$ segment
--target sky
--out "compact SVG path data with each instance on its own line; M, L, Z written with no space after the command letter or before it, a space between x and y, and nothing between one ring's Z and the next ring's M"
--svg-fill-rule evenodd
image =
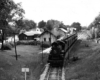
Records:
M66 25L70 25L74 22L80 22L82 26L87 26L91 23L92 23L96 16L97 17L99 15L100 9L100 0L14 0L16 3L21 2L22 2L22 7L25 11L25 18L33 20L37 23L42 20L46 21L52 19L61 21Z

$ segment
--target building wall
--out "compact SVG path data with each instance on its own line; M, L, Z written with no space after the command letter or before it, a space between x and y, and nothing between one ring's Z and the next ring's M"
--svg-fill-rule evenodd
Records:
M27 36L24 34L20 34L19 36L19 40L33 40L35 38L32 36Z
M25 40L27 36L26 35L22 33L23 34L19 34L19 40Z
M43 42L41 41L45 42L49 42L50 44L50 39L51 37L51 42L52 44L55 40L56 42L56 37L54 37L51 33L51 35L48 33L45 34L40 37L40 42Z

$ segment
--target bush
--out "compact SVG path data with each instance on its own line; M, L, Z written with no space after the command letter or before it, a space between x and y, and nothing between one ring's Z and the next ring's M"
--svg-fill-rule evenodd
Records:
M25 40L17 42L17 45L21 45L19 44L26 45L34 45L41 44L37 41L32 41L34 40L26 41L28 40Z
M41 47L48 48L46 47L50 47L50 43L48 42L43 42L42 44L41 42Z
M4 44L2 49L2 46L1 49L6 50L11 50L12 46L9 44Z
M12 42L8 43L13 47L14 47L14 43Z

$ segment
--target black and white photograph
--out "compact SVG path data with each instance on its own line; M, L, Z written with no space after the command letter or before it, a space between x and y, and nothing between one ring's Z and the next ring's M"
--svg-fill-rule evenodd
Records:
M100 80L100 29L100 0L0 0L0 80Z

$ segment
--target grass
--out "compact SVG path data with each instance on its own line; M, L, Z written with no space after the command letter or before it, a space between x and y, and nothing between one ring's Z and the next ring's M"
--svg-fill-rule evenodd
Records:
M13 50L0 51L0 80L24 80L24 73L20 70L24 67L30 68L28 69L30 70L27 74L27 80L39 80L39 77L42 72L47 59L47 56L49 55L44 54L43 57L44 55L44 61L42 65L41 63L42 57L41 57L42 55L37 53L41 51L42 50L38 47L40 46L25 45L18 45L17 48L17 52L19 56L17 62L14 56L15 55L14 50L14 48L11 49Z
M74 46L71 52L70 53L70 57L74 56L78 56L80 59L78 61L72 62L69 61L69 64L66 63L65 74L66 80L100 80L100 44L97 44L91 41L90 42L88 41L81 41L80 43L76 43L77 47ZM84 45L87 44L88 44L88 47Z

